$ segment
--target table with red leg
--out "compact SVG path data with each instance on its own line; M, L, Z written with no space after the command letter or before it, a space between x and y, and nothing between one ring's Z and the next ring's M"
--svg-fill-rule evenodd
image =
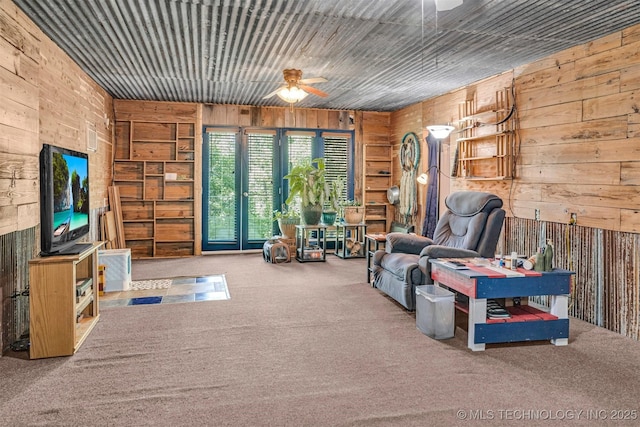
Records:
M443 286L468 297L468 307L456 302L456 309L468 313L468 347L474 351L483 351L487 343L497 343L542 340L550 340L552 344L560 346L568 344L569 331L568 300L573 272L561 269L555 269L549 272L535 272L520 268L515 271L499 268L480 266L467 262L467 269L456 269L442 260L434 259L431 263L431 274L435 284ZM487 299L508 299L542 295L548 295L550 308L548 312L529 305L513 306L507 307L511 317L497 319L487 318Z

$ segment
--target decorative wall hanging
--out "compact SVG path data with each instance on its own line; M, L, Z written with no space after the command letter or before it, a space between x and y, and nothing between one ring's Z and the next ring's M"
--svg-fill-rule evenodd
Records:
M401 219L403 223L408 224L413 222L413 218L417 212L416 171L418 167L420 158L420 146L418 138L414 132L409 132L404 135L400 149L400 161L402 169L402 173L400 187L401 192L399 206L399 213L402 217Z
M428 182L425 204L425 215L422 230L422 235L432 239L438 219L439 189L439 182L440 140L436 139L430 132L426 139L428 150L428 169L427 167Z

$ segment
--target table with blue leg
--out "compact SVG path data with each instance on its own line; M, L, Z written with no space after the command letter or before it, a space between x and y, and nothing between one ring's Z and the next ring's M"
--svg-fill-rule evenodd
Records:
M549 340L553 344L559 346L568 344L569 328L568 303L573 272L561 269L555 269L549 272L537 272L519 268L515 270L489 266L480 266L468 260L464 261L466 267L458 268L443 260L435 259L431 261L431 275L436 285L443 286L468 298L468 304L456 302L456 311L466 312L468 316L468 347L475 352L485 350L485 344L540 340ZM492 318L488 316L487 301L520 299L532 296L549 296L549 311L526 304L507 306L505 310L509 313L503 318Z

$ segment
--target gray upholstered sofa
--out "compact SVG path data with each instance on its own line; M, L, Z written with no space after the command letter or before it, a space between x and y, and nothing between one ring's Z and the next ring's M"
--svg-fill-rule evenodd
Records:
M505 212L502 208L503 202L498 196L486 192L462 191L450 194L445 201L447 210L438 221L433 239L412 234L396 233L389 233L386 238L385 250L378 251L374 254L372 267L374 280L373 285L409 310L415 310L415 286L431 283L429 258L493 257L504 222Z

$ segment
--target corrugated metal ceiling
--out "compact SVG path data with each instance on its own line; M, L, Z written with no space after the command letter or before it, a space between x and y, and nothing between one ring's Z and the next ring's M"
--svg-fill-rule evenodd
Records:
M303 78L321 76L329 80L314 86L330 94L327 98L308 96L298 106L319 108L392 111L527 63L561 50L596 39L640 22L640 2L633 0L469 0L450 11L437 11L432 0L79 0L13 0L40 28L115 98L251 105L287 105L278 98L262 99L282 83L282 69L298 68L304 71Z

